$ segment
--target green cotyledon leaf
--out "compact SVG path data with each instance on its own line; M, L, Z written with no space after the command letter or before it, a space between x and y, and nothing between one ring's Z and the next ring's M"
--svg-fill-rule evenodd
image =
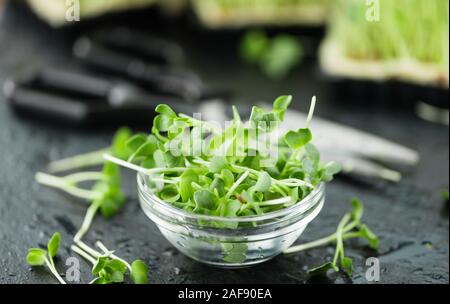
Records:
M353 199L351 202L352 208L351 212L351 216L352 220L356 222L360 222L364 212L364 206L361 201L357 199Z
M28 250L27 259L27 263L32 266L41 266L45 264L46 254L48 253L44 250L39 248L31 248Z
M57 232L53 234L47 245L48 254L53 258L54 257L55 257L59 249L61 237L60 233Z
M276 114L277 115L279 120L282 121L284 120L285 113L287 110L292 101L292 96L290 95L286 95L288 96L281 96L276 99L273 104L273 110Z
M199 190L194 193L194 201L197 207L198 208L210 210L215 210L217 207L218 199L216 195L212 192L208 190Z
M378 249L379 244L379 240L378 236L367 226L368 225L362 224L359 229L359 233L360 233L362 238L364 238L369 242L369 246L373 249Z
M259 177L254 187L254 190L257 191L264 192L269 191L269 190L271 186L271 179L270 175L266 172L263 172Z
M180 192L176 186L174 185L169 185L165 187L159 192L159 197L164 201L166 202L173 203L179 200L180 196Z
M96 275L100 273L103 269L108 261L109 258L105 256L103 256L98 258L92 268L91 273L94 275Z
M299 149L309 143L312 139L312 134L310 130L306 128L303 128L296 131L288 131L284 136L284 140L286 143L290 148L295 150Z
M194 192L192 185L193 182L198 183L198 173L193 169L188 169L182 173L180 183L179 189L181 197L183 202L187 202L189 200L193 198Z
M133 151L128 148L127 144L128 140L132 137L132 132L129 128L125 127L123 127L116 131L112 144L112 154L121 159L126 160L130 156Z
M327 182L331 182L329 181L333 180L334 175L338 174L341 170L341 165L335 162L329 162L323 166L321 174L322 181Z
M131 275L132 281L136 284L147 284L148 282L148 268L146 264L141 260L136 260L132 263L131 268L132 266Z
M336 265L331 262L327 262L319 266L308 270L308 274L312 275L310 276L315 276L324 275L330 270L337 272L339 271L339 269Z
M248 245L244 243L224 243L222 244L223 252L223 261L232 264L238 264L242 263L247 259Z

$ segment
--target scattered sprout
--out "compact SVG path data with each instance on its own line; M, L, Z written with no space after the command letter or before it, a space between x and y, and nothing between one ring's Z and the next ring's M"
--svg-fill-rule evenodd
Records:
M123 283L128 273L132 281L136 284L144 284L148 283L148 268L142 260L136 260L130 265L129 263L115 255L113 251L108 250L100 241L96 241L96 246L103 252L99 252L81 241L77 241L76 244L71 246L71 249L92 264L92 268L91 272L94 277L90 283L93 284L106 284Z
M61 237L59 232L55 232L47 244L47 251L43 249L39 248L29 248L27 258L27 263L32 266L44 266L48 267L51 272L61 284L67 284L62 278L56 269L55 265L53 260L57 253L59 249L60 241Z
M334 234L318 240L307 243L293 246L283 252L286 254L294 253L307 250L318 247L327 245L333 242L336 242L336 248L334 257L331 262L327 262L317 267L313 268L308 271L311 275L321 275L326 274L329 270L333 270L337 272L341 269L350 276L353 274L353 266L352 261L349 257L345 256L344 245L344 240L352 238L360 238L368 241L370 248L377 250L379 243L379 238L371 231L367 225L361 222L361 219L363 215L364 207L361 201L355 199L351 201L352 209L350 213L345 214L339 223L337 230Z

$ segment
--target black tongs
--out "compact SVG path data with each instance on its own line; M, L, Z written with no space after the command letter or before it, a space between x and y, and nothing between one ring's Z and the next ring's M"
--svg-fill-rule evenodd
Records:
M208 94L202 81L193 73L178 67L183 53L180 47L175 43L163 40L135 30L121 27L99 30L91 34L80 37L75 41L73 49L74 56L89 67L108 74L122 77L139 84L149 90L163 94L179 97L189 101L202 99Z
M166 103L173 107L177 112L193 113L197 107L181 98L152 94L132 84L122 80L106 78L80 71L66 70L51 68L39 68L19 75L6 81L4 85L4 92L6 97L13 109L20 113L44 119L78 125L119 123L136 124L145 122L149 125L154 114L154 108L161 103Z

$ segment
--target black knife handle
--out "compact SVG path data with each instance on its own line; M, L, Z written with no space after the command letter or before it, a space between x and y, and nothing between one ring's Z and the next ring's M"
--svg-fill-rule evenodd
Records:
M9 80L4 83L4 90L5 96L11 107L16 111L20 113L29 114L36 117L47 119L63 121L71 123L82 123L88 119L90 113L90 109L87 105L80 102L75 102L72 99L46 93L18 86L13 81Z
M74 45L74 55L88 64L97 68L123 76L125 76L148 86L154 91L164 94L181 97L190 100L197 100L202 97L203 85L196 77L191 77L185 73L179 73L164 68L160 66L151 64L137 57L132 56L106 48L87 37L82 37L77 40Z
M138 30L132 29L125 27L115 27L98 30L93 35L95 40L107 46L133 54L159 63L173 65L181 62L184 56L182 48L176 43L144 33Z
M65 69L61 69L46 67L38 71L36 77L37 85L44 88L55 89L62 91L85 95L102 99L106 99L110 91L114 85L114 82L105 78L99 77L86 73Z
M150 94L147 92L140 90L134 86L124 83L117 83L110 92L108 99L109 104L112 108L119 109L131 109L154 110L158 104L168 104L175 112L188 114L196 112L197 106L180 98L169 96Z

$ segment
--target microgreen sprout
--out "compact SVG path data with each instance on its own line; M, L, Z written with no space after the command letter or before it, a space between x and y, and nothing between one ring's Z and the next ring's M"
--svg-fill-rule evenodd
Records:
M155 117L151 135L138 134L131 137L126 145L130 155L127 161L108 153L104 156L106 160L139 172L148 176L151 189L164 201L189 212L228 217L260 215L291 206L306 197L319 183L330 181L339 168L335 163L321 164L318 150L311 144L312 136L309 126L315 106L316 98L312 99L311 107L304 128L286 133L273 144L260 140L267 138L284 119L284 115L292 100L292 96L281 96L275 100L271 112L254 105L249 121L243 124L237 109L233 107L234 118L225 129L219 128L207 122L182 114L177 115L168 105L160 105L155 109L159 115ZM194 135L199 138L201 148L196 148ZM273 155L273 150L282 150L278 155Z
M80 229L74 237L75 241L80 240L88 230L98 210L107 218L116 214L122 207L125 201L125 197L120 188L120 178L118 166L109 162L105 162L102 172L81 172L68 175L64 177L59 177L40 172L36 174L36 180L42 184L60 189L76 197L90 201L90 204ZM77 184L88 181L95 181L94 186L89 190L81 188Z
M285 34L279 35L273 38L269 38L263 31L257 31L253 30L245 34L242 40L240 48L241 56L247 63L259 65L262 71L268 76L275 79L280 79L287 75L290 70L301 62L303 54L302 44L295 37Z
M92 264L92 268L91 272L94 278L90 283L93 284L106 284L123 283L128 270L131 280L136 284L144 284L148 283L148 268L144 262L140 260L135 260L131 265L127 262L114 254L114 251L110 251L102 242L98 241L96 242L96 246L102 251L100 252L90 247L82 241L78 241L76 244L71 246L71 249L76 253Z
M285 254L295 253L327 245L334 242L336 243L336 247L335 254L332 261L311 269L308 271L312 275L319 275L327 273L327 271L332 270L337 272L341 269L350 276L353 274L353 266L352 261L349 257L345 256L344 245L344 240L354 238L359 238L366 239L372 249L378 249L379 240L377 236L369 229L367 225L361 222L362 214L363 216L364 207L361 201L354 199L352 202L352 209L350 213L346 213L340 221L337 228L336 232L329 236L307 243L293 246L284 251Z
M67 284L62 278L56 269L55 265L53 260L57 253L59 249L60 241L61 237L59 233L55 232L47 244L47 250L39 248L29 248L27 258L27 263L32 266L44 266L48 267L51 272L61 284Z
M116 156L120 158L126 159L128 156L128 152L125 143L130 138L131 134L131 130L125 127L121 127L116 133L113 139L111 146L106 148L100 149L96 151L90 152L59 160L50 163L47 168L49 172L53 173L57 173L61 172L66 171L99 165L103 164L104 160L102 155L106 153L111 153Z

